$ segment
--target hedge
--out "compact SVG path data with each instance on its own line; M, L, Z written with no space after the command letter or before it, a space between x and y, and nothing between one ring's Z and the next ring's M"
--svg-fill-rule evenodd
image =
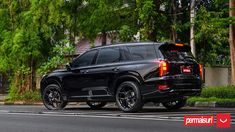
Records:
M233 86L221 86L219 87L205 87L202 89L201 96L199 96L203 98L207 98L214 97L223 99L227 98L225 99L234 99L235 97L235 87Z

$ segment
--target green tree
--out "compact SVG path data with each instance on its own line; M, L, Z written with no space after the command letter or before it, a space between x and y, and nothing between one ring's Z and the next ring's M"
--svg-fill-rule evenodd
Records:
M0 0L0 15L1 19L0 26L0 52L0 61L1 59L0 70L3 72L11 72L11 78L10 93L20 93L25 91L29 89L34 91L36 84L36 71L46 60L47 62L49 57L55 54L50 51L57 45L59 41L64 39L68 39L70 37L65 32L69 29L74 25L71 15L65 10L68 9L64 0L53 1L49 0L20 0L22 1L14 0Z
M197 49L197 56L198 58L203 64L208 65L227 65L227 67L230 63L229 56L228 32L228 30L229 20L227 10L228 12L228 6L225 4L228 2L215 1L211 1L210 5L209 6L204 4L201 5L197 13L196 22L195 20L196 33L195 37Z
M79 17L79 25L81 29L84 36L92 40L100 33L101 33L102 39L102 45L106 45L106 42L107 34L110 32L114 33L121 27L122 23L120 14L120 10L122 10L122 4L123 6L122 0L106 1L108 0L88 0L86 4L88 5L80 12L84 14Z

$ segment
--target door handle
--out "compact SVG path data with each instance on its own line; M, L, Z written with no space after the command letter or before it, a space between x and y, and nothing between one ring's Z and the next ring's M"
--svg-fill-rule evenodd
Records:
M116 67L111 70L115 71L119 71L119 69L120 68Z
M86 74L90 71L86 70L81 72L82 74Z

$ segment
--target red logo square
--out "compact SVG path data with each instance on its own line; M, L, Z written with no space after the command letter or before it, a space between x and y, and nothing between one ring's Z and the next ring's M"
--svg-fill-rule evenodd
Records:
M230 128L230 123L231 117L229 113L220 113L216 114L216 127L219 128Z
M213 126L214 124L214 116L212 115L200 115L202 116L198 115L189 116L191 115L187 116L184 116L184 125L187 126Z

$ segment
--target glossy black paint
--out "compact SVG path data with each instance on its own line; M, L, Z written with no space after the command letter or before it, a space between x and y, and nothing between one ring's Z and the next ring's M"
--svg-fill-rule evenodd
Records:
M79 57L73 61L71 66L67 67L67 69L57 70L45 75L41 81L41 88L42 92L47 85L52 84L58 84L61 88L62 93L64 100L71 101L115 101L115 93L117 88L122 82L127 81L133 81L137 82L140 86L140 90L142 95L145 102L151 101L158 102L163 102L176 99L183 98L194 95L200 94L201 88L201 78L199 74L199 69L198 64L195 59L175 60L167 60L161 52L159 51L159 47L169 44L167 43L155 43L151 42L149 43L138 43L120 44L108 46L99 47L91 49L90 51L97 50L98 52L89 66L73 67L73 65ZM156 58L152 59L132 60L130 55L123 55L128 53L128 46L134 46L139 46L152 45L156 53ZM121 59L118 62L102 64L96 64L98 59L100 50L106 48L116 48L120 48ZM159 60L166 60L168 61L170 70L168 74L162 77L159 77ZM180 66L191 66L195 72L192 74L182 74L179 69ZM158 91L158 85L165 84L169 85L169 89L162 91ZM187 45L186 47L190 49Z

